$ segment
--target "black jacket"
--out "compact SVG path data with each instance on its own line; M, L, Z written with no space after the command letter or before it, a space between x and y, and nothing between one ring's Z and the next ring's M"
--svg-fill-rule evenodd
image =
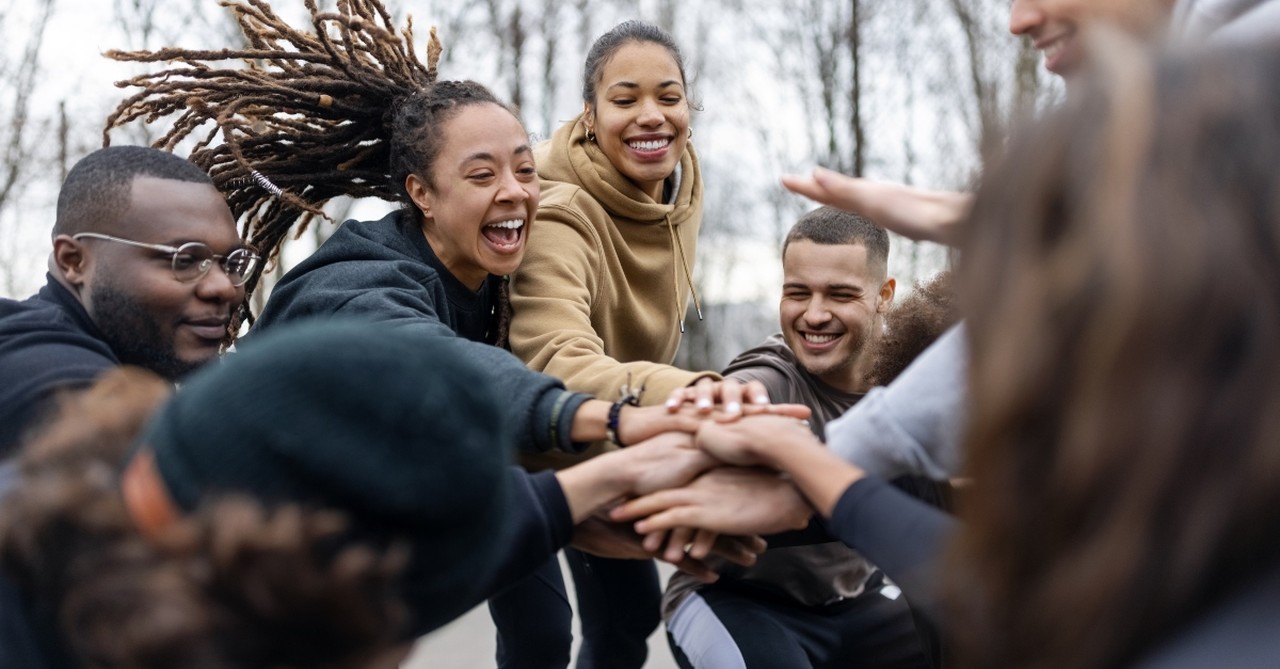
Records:
M530 370L510 352L489 344L501 277L490 277L479 293L467 289L441 265L412 216L396 211L379 220L368 222L347 221L313 254L286 274L276 287L253 329L255 333L278 323L319 316L337 316L390 323L420 332L423 337L459 336L475 343L468 348L469 356L491 374L487 381L497 391L520 452L535 453L553 449L576 452L588 445L570 442L569 435L574 413L589 396L565 391L560 380Z

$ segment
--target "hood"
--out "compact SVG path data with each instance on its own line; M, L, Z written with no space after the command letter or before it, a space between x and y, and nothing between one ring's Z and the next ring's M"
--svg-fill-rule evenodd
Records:
M539 175L543 180L572 183L581 187L613 217L641 223L658 223L669 220L672 226L678 225L692 215L695 202L702 202L702 183L696 153L691 142L686 144L686 150L675 172L677 183L671 203L658 203L617 170L595 143L587 139L584 125L579 117L556 130L552 137L535 148L535 159Z

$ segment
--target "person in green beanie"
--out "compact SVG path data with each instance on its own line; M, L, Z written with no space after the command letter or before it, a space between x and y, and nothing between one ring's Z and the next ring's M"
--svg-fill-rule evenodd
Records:
M303 542L320 552L316 589L326 589L341 570L340 557L351 546L361 547L369 589L356 591L378 613L384 588L404 609L391 636L368 641L367 651L402 645L439 626L528 574L571 540L574 525L618 499L682 484L719 463L692 447L688 435L664 435L563 471L530 474L512 464L514 437L502 422L490 386L462 381L476 378L475 363L454 353L459 343L442 337L424 341L411 332L381 324L323 321L288 326L246 343L239 352L193 377L157 409L168 390L162 383L151 401L107 409L78 403L50 430L47 442L63 439L68 430L92 442L115 441L117 446L90 466L51 456L49 443L29 443L15 482L9 483L0 511L0 567L21 602L43 602L54 609L49 616L30 615L31 639L48 654L89 652L110 635L83 638L86 629L68 624L61 608L77 589L75 568L121 541L177 559L165 551L199 518L227 500L245 496L271 513L297 506L304 513L338 511L345 520L344 531ZM67 503L57 514L45 509L48 497L37 493L52 472L104 490L93 505ZM57 534L60 571L46 568L47 553L36 548ZM118 402L131 388L112 376L116 391L97 394L97 402ZM200 597L223 597L235 584L203 584ZM389 587L384 567L399 551L404 553ZM138 568L106 561L93 570L104 579L115 568ZM796 496L788 483L773 477L776 494ZM5 619L16 609L0 597ZM796 525L808 522L808 510L795 516ZM112 531L102 531L103 517L112 518Z

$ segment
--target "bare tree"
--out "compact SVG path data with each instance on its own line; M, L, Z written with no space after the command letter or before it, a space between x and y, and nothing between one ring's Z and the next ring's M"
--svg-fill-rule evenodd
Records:
M45 131L51 121L34 114L33 99L42 76L40 54L44 43L45 31L54 9L54 0L38 0L32 6L33 14L27 23L16 25L15 9L11 4L0 13L0 32L16 48L12 51L0 51L0 151L4 152L0 165L0 256L0 289L6 294L13 294L18 288L21 269L14 260L19 256L21 243L16 233L22 195L34 175L43 173L51 158L41 152L46 143Z

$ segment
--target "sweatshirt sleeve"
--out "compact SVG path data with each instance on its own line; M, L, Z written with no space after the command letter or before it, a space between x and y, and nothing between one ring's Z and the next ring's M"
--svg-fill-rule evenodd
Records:
M568 505L554 472L548 471L530 474L515 466L509 468L510 495L509 514L513 528L507 539L508 548L495 570L484 579L485 585L481 591L488 597L519 581L545 562L571 540L574 527Z
M486 382L494 389L513 434L517 449L523 453L539 453L554 449L577 453L590 444L572 442L570 436L573 416L588 396L567 391L558 379L530 370L510 352L498 347L458 337L440 318L435 304L446 299L442 288L434 292L432 283L425 286L417 280L421 270L409 263L364 263L334 264L316 269L278 286L254 330L267 328L275 323L310 317L348 318L386 323L413 331L424 337L450 337L464 343L463 350L487 376Z
M852 484L838 501L828 522L829 532L847 545L861 553L899 586L911 602L937 625L945 629L939 614L938 565L944 546L955 528L957 522L945 513L909 496L881 479L866 477Z
M831 450L871 474L887 479L906 474L917 474L936 479L949 478L958 474L963 458L961 447L965 421L967 357L964 330L962 324L949 330L923 353L888 386L875 388L841 417L826 424L826 440Z
M646 361L620 362L605 351L605 339L593 323L592 313L604 290L631 291L654 290L645 286L603 286L603 246L594 229L572 207L555 205L541 207L522 263L510 287L514 315L510 332L511 350L530 367L564 380L567 387L612 402L623 385L644 386L643 405L661 404L674 389L685 387L703 377L720 378L715 373L686 371L665 363ZM669 305L671 297L662 295Z

